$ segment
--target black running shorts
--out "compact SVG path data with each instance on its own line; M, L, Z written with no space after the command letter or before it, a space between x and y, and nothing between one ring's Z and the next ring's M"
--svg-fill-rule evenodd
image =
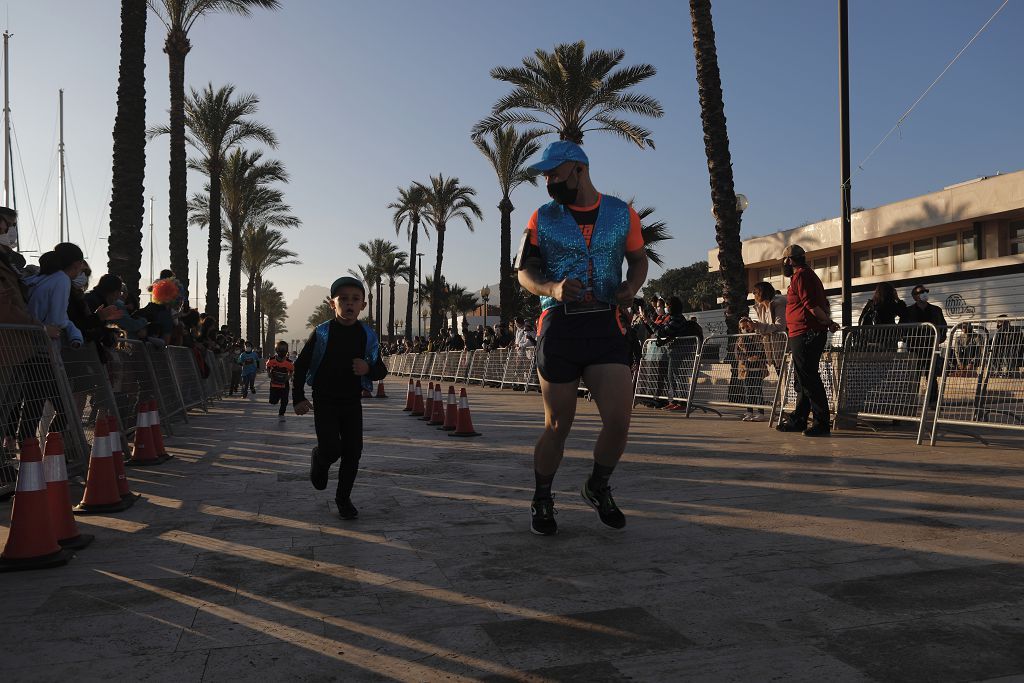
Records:
M538 372L542 378L551 383L563 383L578 382L585 368L592 365L607 364L615 364L630 365L630 355L625 335L612 336L586 339L573 339L542 336L539 340L535 352Z

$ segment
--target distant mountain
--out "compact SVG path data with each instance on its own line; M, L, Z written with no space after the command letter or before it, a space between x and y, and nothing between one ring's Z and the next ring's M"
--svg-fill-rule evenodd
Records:
M288 340L307 338L310 332L306 327L306 321L316 308L329 294L329 287L314 285L308 285L301 290L297 298L288 304L287 330L279 334L278 338Z

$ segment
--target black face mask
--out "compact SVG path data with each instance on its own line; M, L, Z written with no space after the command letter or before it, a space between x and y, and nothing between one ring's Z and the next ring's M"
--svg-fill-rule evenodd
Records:
M782 269L785 277L792 277L795 271L795 266L791 264L784 264Z
M567 179L559 182L547 183L547 190L550 197L556 202L563 205L573 205L576 201L579 189L578 182L576 187L572 188L568 188Z

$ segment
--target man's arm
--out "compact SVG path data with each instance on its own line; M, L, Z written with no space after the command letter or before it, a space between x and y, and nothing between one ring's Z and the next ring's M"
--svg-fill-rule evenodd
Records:
M637 250L626 252L625 256L627 264L626 280L621 284L617 293L617 304L624 306L630 306L633 299L646 280L649 266L647 252L642 248Z

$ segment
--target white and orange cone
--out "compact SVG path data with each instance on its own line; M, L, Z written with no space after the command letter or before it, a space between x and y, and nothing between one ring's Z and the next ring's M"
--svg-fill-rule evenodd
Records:
M122 500L118 487L116 474L109 437L107 420L97 420L92 451L90 457L85 491L81 502L72 509L76 514L95 514L117 512L125 509L130 506Z
M444 424L439 429L446 431L453 431L456 429L458 409L458 403L456 398L454 386L450 384L447 396L447 400L445 408L445 415Z
M375 397L378 398L387 398L386 394L383 380L379 380Z
M129 506L133 505L140 496L139 494L133 494L130 490L126 475L124 456L121 438L116 416L110 414L107 418L110 444L119 493L123 502L127 503Z
M471 416L466 389L462 387L459 402L456 430L448 435L454 437L471 437L480 436L481 434L475 431L472 423Z
M420 417L424 414L425 410L422 388L421 383L418 379L415 384L415 392L413 409L410 415L414 417Z
M43 468L46 485L50 521L56 538L60 546L67 549L83 549L95 539L92 534L81 534L78 529L72 511L63 440L61 432L49 432L46 438L43 459Z
M431 381L424 399L424 412L421 418L424 421L428 422L433 418L434 385L432 381Z
M415 388L413 379L409 378L406 402L402 412L412 412L415 406Z
M59 545L50 519L47 486L44 474L43 459L37 439L33 437L25 440L22 445L16 491L12 507L10 531L0 559L0 571L10 571L53 567L66 564L72 555Z

